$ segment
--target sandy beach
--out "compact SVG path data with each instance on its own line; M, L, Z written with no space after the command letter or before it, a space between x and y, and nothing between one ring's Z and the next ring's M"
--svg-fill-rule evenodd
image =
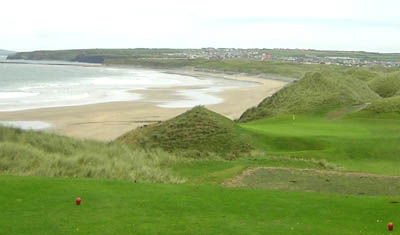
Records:
M171 87L169 88L153 88L146 90L134 91L144 96L141 100L126 102L115 102L78 106L47 108L9 112L0 112L0 121L42 121L52 124L52 128L47 129L46 131L63 135L85 139L91 139L103 141L111 141L124 133L140 126L168 119L178 115L190 108L165 108L157 106L169 100L183 99L177 92L181 90L196 89L201 89L205 87ZM284 79L271 76L266 76L262 77L239 74L232 74L216 73L188 70L162 70L162 72L179 74L197 77L214 77L254 82L255 86L250 87L234 88L228 89L211 94L225 100L221 103L212 105L207 105L206 107L227 117L233 119L237 119L245 110L258 104L266 97L271 95L286 85L288 81Z

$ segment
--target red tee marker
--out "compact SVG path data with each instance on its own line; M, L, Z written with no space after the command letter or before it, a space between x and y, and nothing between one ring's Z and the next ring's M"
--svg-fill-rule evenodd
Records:
M392 222L391 222L387 224L388 228L389 231L393 231L393 229L394 227Z
M76 198L75 202L77 203L75 204L79 206L81 203L81 198L77 197L79 198Z

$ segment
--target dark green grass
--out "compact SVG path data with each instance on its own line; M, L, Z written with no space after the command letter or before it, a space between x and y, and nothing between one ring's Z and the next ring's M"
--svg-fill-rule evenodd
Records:
M398 200L398 197L378 197L346 196L311 193L281 192L275 191L224 188L215 186L166 185L152 184L136 184L128 182L80 179L64 179L0 176L0 203L1 207L0 226L2 234L149 234L346 234L386 234L386 222L393 221L397 224L399 205L389 202ZM73 203L76 197L82 197L82 205L78 207Z
M261 168L253 171L250 175L244 176L241 180L240 186L255 188L281 190L279 191L315 192L319 192L337 194L370 195L388 195L395 196L400 195L400 177L386 177L374 175L354 173L341 173L329 171L302 170L298 169L280 168Z
M400 119L354 118L344 118L337 120L328 120L324 116L302 115L296 115L294 121L292 115L266 119L245 124L241 124L241 126L251 132L256 133L253 144L270 154L284 156L319 159L320 160L324 159L340 166L345 170L368 172L382 174L400 175L400 148L398 143L400 143Z

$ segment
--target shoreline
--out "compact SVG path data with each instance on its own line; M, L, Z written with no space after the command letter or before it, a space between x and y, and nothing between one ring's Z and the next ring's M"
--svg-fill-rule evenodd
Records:
M44 131L82 139L90 139L102 141L111 141L125 133L140 126L169 119L174 117L190 109L191 108L165 108L157 106L169 101L182 99L178 92L184 90L188 90L195 87L171 87L167 88L152 88L145 90L134 90L134 92L143 95L143 100L100 103L77 106L71 106L33 109L27 110L4 112L0 112L0 121L40 121L50 123L53 127ZM267 78L263 78L241 74L235 74L215 73L185 69L148 69L161 72L195 77L198 78L205 77L235 80L251 82L258 84L254 86L224 89L219 92L214 92L210 95L223 99L222 103L206 105L206 107L231 119L237 119L247 109L257 105L265 98L271 95L288 84L290 82L279 80L275 77ZM111 68L140 69L137 67L119 67L106 65L105 67ZM200 85L194 89L201 89Z

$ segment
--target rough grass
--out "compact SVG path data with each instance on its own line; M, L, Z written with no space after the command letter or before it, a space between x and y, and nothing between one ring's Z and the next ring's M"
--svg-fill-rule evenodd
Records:
M246 122L272 116L291 114L299 114L318 111L322 109L331 109L338 106L347 106L365 103L379 98L379 96L374 92L362 81L346 74L342 73L335 73L325 72L323 73L310 73L298 82L277 92L272 96L265 99L256 107L250 108L240 117L239 122Z
M82 141L50 134L41 133L30 131L23 131L16 129L0 127L0 174L26 175L56 177L91 178L101 178L125 180L140 182L180 183L185 180L176 176L166 169L166 167L187 160L183 158L160 150L146 151L138 149L132 149L118 143L112 143L108 144L94 141Z
M155 148L161 148L170 152L182 152L186 155L199 158L205 157L211 154L216 154L226 158L232 159L250 152L254 148L248 143L249 136L242 133L233 121L221 115L201 107L196 107L172 119L159 123L154 124L134 130L118 138L117 140L132 146L137 146L148 149Z
M358 112L350 114L349 116L355 117L376 118L392 118L396 119L400 118L400 96L393 96L395 97L386 98L373 101L372 103L362 110Z
M369 195L387 195L396 196L400 194L400 177L382 176L369 174L351 173L347 173L331 171L325 171L305 169L275 168L268 168L261 168L251 169L245 172L241 175L225 183L227 186L240 187L245 187L265 189L270 189L284 191L311 192L316 192L338 194Z
M222 160L193 161L177 164L173 167L173 171L187 179L186 184L207 184L218 185L222 183L226 180L233 177L249 168L260 167L281 167L300 168L324 170L340 170L340 167L323 159L317 160L313 159L279 156L274 156L263 153L254 152L251 157L241 158L229 161L221 159Z
M371 88L373 90L377 93L383 98L392 97L400 93L400 72L395 72L393 73L387 74L379 76L375 78L368 82L368 84Z
M382 74L382 72L376 71L375 72L373 68L368 69L362 68L350 68L352 69L347 69L345 72L346 74L363 81L365 81L367 82L372 80L378 77Z

